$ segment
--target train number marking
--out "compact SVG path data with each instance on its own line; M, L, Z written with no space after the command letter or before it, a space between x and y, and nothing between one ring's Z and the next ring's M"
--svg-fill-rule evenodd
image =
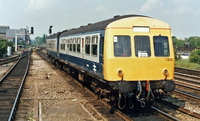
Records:
M174 59L170 58L165 58L166 61L172 61Z

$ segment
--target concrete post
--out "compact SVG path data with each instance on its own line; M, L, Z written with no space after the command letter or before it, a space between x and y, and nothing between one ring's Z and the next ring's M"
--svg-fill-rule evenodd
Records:
M15 37L15 52L17 52L17 34Z

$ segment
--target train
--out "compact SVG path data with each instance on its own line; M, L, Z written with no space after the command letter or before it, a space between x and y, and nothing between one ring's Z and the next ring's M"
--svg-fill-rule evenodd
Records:
M139 103L141 107L145 107L148 104L152 104L156 97L161 97L169 92L173 91L175 89L175 85L173 81L174 75L174 66L175 60L170 25L160 20L151 17L140 15L125 15L119 16L119 15L106 20L86 25L56 33L47 37L46 40L46 45L47 55L51 62L62 69L85 85L91 87L100 97L104 98L114 106L123 109L127 107L131 109L137 104Z

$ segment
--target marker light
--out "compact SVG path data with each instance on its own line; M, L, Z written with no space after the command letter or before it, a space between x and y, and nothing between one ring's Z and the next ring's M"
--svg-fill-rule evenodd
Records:
M123 71L121 70L122 69L118 70L118 76L122 76L123 75Z
M165 76L168 74L168 70L166 69L165 70L164 68L163 73Z

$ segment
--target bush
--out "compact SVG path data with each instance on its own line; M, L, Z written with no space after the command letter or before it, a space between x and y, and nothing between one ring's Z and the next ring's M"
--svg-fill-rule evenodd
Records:
M0 58L2 58L4 53L5 55L7 52L7 47L10 46L12 47L12 52L14 50L13 43L13 42L6 40L4 40L0 38Z
M200 64L200 49L196 49L192 51L189 57L189 61L192 62Z
M179 60L182 59L181 56L182 55L177 53L177 48L175 46L174 51L175 60Z

